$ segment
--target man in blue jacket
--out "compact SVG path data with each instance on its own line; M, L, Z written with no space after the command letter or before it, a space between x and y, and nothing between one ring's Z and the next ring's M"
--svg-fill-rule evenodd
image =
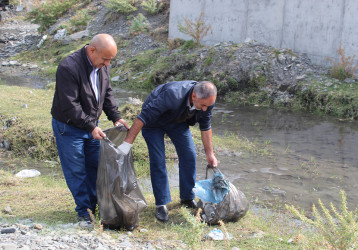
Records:
M68 186L74 198L79 221L83 221L90 222L90 217L87 211L88 208L94 212L97 204L96 191L96 183L100 146L100 141L105 135L98 125L98 120L103 110L107 116L115 125L121 123L128 128L126 121L122 119L113 96L113 92L109 80L109 66L110 62L115 56L117 52L117 47L113 38L107 34L99 34L93 37L89 44L65 58L58 67L56 74L56 86L51 113L53 118L52 124L62 168Z
M118 148L124 154L128 154L135 139L140 130L147 144L150 158L150 168L152 187L156 202L156 218L164 223L169 220L168 212L166 206L171 200L170 192L165 160L165 154L164 135L167 134L175 146L179 160L179 183L181 204L191 208L196 208L195 195L192 190L195 184L196 174L196 154L195 147L189 127L199 122L202 140L206 154L208 164L217 166L217 160L213 152L211 123L212 111L215 103L217 92L215 85L211 82L181 81L163 84L155 88L143 103L141 112L135 120L128 133L124 141Z

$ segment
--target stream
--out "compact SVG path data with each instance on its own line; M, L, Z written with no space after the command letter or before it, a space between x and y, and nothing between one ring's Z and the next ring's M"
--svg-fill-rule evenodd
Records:
M342 189L346 192L348 207L352 209L356 208L358 201L357 183L358 177L358 150L355 145L358 140L358 121L341 121L336 118L315 115L305 112L293 112L260 107L236 107L219 103L215 106L212 122L213 134L221 136L233 133L254 142L269 144L270 152L269 156L263 156L238 152L217 152L216 155L219 161L219 169L230 181L243 191L252 203L273 207L280 207L283 203L291 204L310 211L313 203L318 204L318 198L327 206L331 201L336 207L340 207L339 191ZM49 82L40 78L33 79L0 75L5 84L37 88L41 88ZM123 91L116 89L115 96L119 103L124 103L130 97L144 98L147 94ZM206 163L204 159L198 159L197 174L197 180L205 178ZM177 185L177 177L171 177L171 186Z

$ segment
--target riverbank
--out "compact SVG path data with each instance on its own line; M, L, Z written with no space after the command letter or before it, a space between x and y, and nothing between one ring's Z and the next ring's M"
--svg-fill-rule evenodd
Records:
M149 207L140 215L140 227L132 232L108 230L103 235L100 224L95 225L94 230L85 231L77 224L73 200L62 175L57 157L50 125L50 107L54 90L34 89L0 85L0 101L2 126L0 136L1 145L6 148L1 149L0 162L1 169L0 178L0 198L2 206L0 213L0 227L6 228L13 227L17 230L14 234L1 234L2 242L7 242L13 246L40 246L45 249L53 245L65 247L103 247L111 249L132 248L140 248L149 249L159 247L163 248L216 249L231 249L235 247L253 249L288 249L324 247L328 244L319 231L313 230L295 218L279 203L266 204L265 201L255 199L246 193L251 205L249 212L239 222L226 224L219 227L223 232L227 231L233 238L226 241L211 241L204 238L215 228L196 220L194 216L196 212L180 207L179 202L178 187L172 187L173 202L169 204L170 223L162 224L154 218L154 198L148 186L148 154L143 139L139 135L133 148L136 172ZM270 145L250 141L232 134L221 136L213 135L215 153L222 152L233 154L240 151L240 158L260 156L270 159L271 155ZM35 178L23 179L14 176L20 169L39 168L44 175ZM193 135L199 156L204 161L205 156L202 150L199 130L193 129ZM138 110L135 106L125 105L121 111L130 122ZM175 165L176 157L173 146L167 140L167 161ZM113 126L109 121L101 117L102 128ZM30 158L39 155L41 160Z

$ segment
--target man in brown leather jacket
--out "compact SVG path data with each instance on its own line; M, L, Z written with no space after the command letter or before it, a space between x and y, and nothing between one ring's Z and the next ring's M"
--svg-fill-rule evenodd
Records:
M103 110L107 116L115 125L121 123L128 128L128 126L121 116L113 96L112 88L109 82L109 66L110 62L115 56L117 52L117 47L113 38L107 34L98 34L93 38L89 44L65 58L58 67L56 75L56 86L51 113L53 118L52 124L62 168L68 186L74 198L79 221L91 221L87 209L88 208L94 212L97 204L96 193L96 183L100 141L105 135L98 125L98 120Z

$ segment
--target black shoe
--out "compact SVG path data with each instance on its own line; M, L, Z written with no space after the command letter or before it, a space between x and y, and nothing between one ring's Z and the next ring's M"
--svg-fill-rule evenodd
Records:
M163 206L157 207L156 210L155 216L159 221L166 222L169 220L168 212L166 207L165 205Z
M92 221L89 214L87 214L83 216L78 216L78 222L84 221L88 222L92 222Z
M197 207L197 203L194 199L192 200L181 200L180 204L188 208L196 209Z

